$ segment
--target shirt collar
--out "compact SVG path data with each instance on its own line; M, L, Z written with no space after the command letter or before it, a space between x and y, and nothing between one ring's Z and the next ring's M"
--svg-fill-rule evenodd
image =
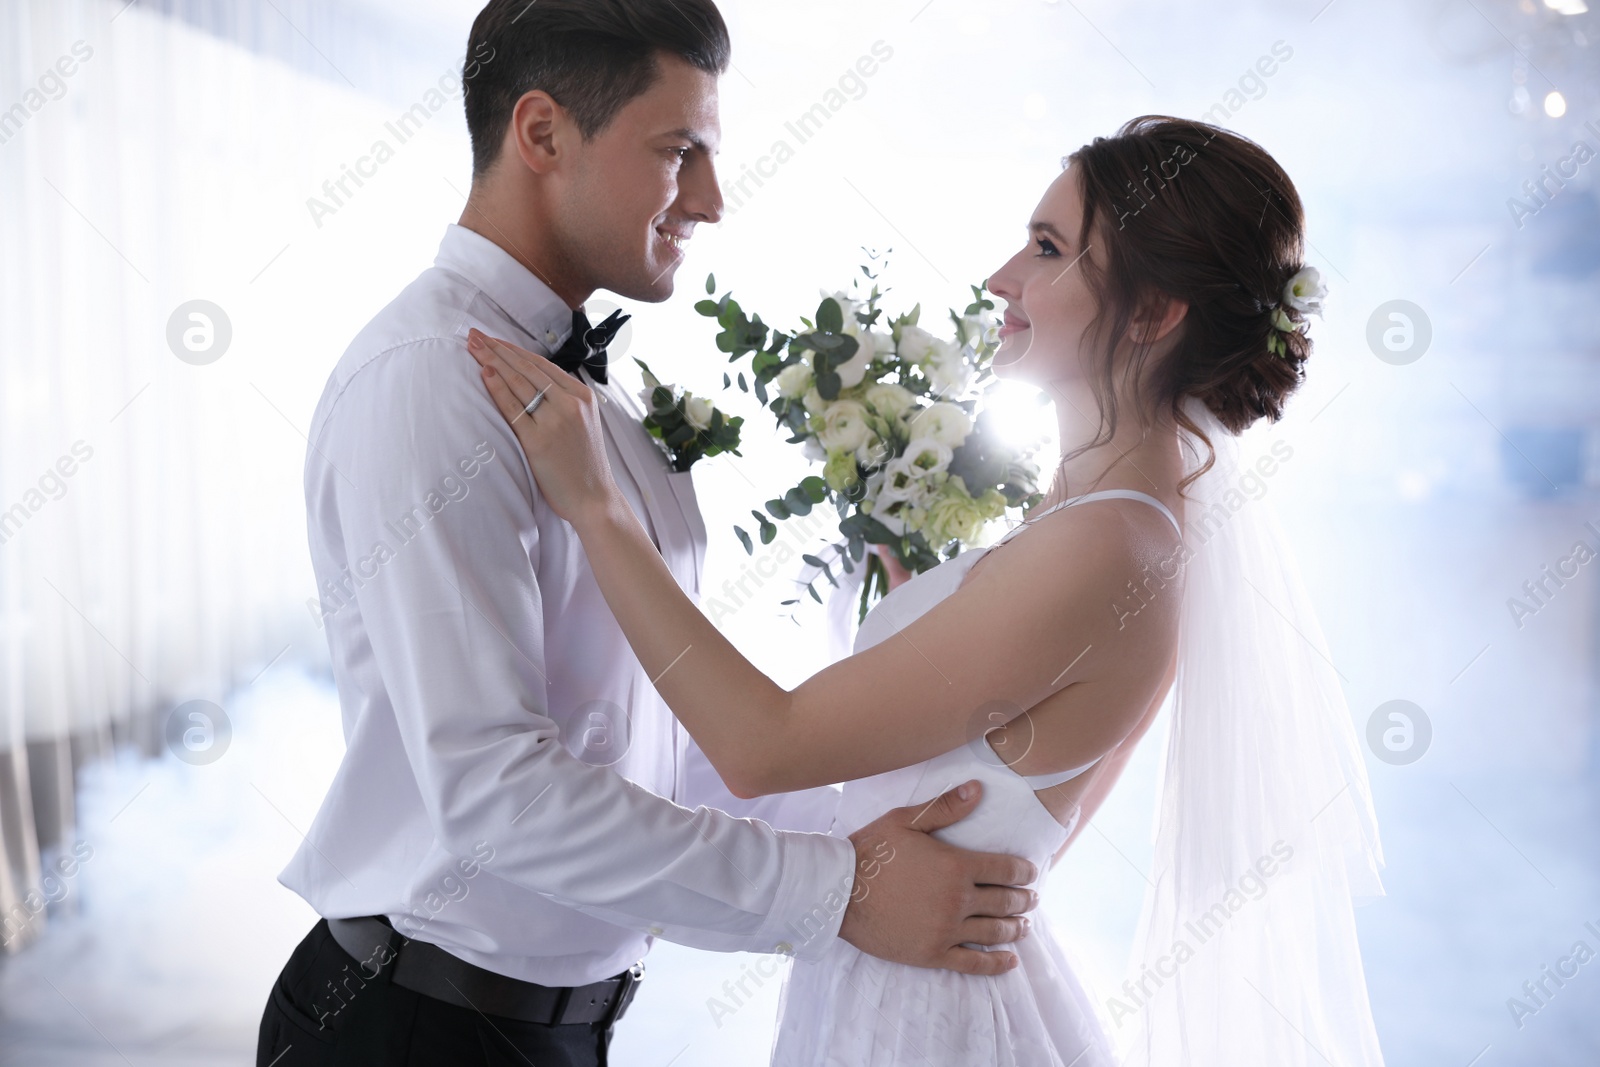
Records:
M553 290L494 241L459 224L450 224L435 259L435 265L466 278L492 300L536 342L546 347L547 355L559 349L572 332L572 310Z

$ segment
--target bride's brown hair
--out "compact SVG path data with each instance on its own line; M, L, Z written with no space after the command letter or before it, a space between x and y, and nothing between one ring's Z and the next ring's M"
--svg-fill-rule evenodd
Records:
M1186 397L1199 398L1230 433L1240 432L1262 417L1277 421L1289 396L1301 384L1312 343L1303 331L1277 332L1271 320L1288 281L1304 267L1303 208L1293 182L1265 150L1251 140L1207 123L1151 114L1130 120L1112 137L1097 138L1062 161L1076 173L1084 208L1079 247L1098 247L1100 255L1083 257L1086 280L1100 307L1088 336L1104 353L1093 382L1102 413L1102 430L1084 450L1110 441L1117 423L1117 383L1120 374L1144 411L1167 412L1176 424L1206 440L1182 408ZM1147 368L1150 345L1134 344L1130 359L1119 361L1116 354L1133 321L1164 296L1189 305L1176 346L1161 364ZM1269 346L1275 333L1285 341L1280 355ZM1301 314L1282 303L1290 322L1301 322Z

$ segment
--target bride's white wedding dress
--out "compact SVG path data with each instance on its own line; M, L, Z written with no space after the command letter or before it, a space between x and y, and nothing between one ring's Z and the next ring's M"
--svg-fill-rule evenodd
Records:
M823 958L794 964L785 986L772 1064L779 1067L1112 1067L1117 1060L1095 1009L1075 977L1045 915L1034 912L1031 935L1007 948L1017 953L1021 965L1000 976L983 977L885 962L836 938ZM1015 855L1034 861L1042 875L1029 888L1040 889L1056 853L1076 824L1062 825L1033 792L1067 781L1090 768L1024 778L1006 766L981 735L972 743L917 765L846 783L831 833L844 837L894 807L926 803L960 782L979 779L985 791L971 816L933 835L962 848ZM957 590L968 571L987 549L967 552L911 579L880 601L863 622L855 642L856 653L888 639ZM998 544L1058 508L1111 499L1137 500L1159 509L1182 532L1167 507L1146 494L1116 490L1088 494L1061 503L1007 533Z

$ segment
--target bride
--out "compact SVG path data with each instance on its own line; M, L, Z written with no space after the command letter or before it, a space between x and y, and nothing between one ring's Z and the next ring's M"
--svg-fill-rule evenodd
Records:
M1364 771L1333 666L1274 522L1239 491L1279 453L1243 467L1237 434L1280 416L1310 353L1305 316L1320 310L1320 281L1303 263L1303 210L1293 183L1263 148L1202 123L1149 115L1074 152L1031 215L1026 245L991 277L988 288L1007 302L996 374L1047 389L1056 403L1064 458L1048 499L989 550L967 552L894 588L863 621L853 654L786 692L745 660L680 590L611 478L592 391L542 357L475 333L468 342L494 399L519 436L545 500L578 531L607 601L662 695L736 794L748 797L845 782L833 834L851 835L887 807L925 802L967 778L986 786L975 814L937 834L959 846L1024 856L1046 873L1114 785L1130 753L1175 687L1154 865L1131 978L1100 1005L1086 995L1042 916L1014 950L1017 965L994 977L889 964L837 938L819 961L796 962L784 991L774 1064L1104 1067L1108 1064L1380 1065L1351 913L1352 895L1377 891L1378 848Z

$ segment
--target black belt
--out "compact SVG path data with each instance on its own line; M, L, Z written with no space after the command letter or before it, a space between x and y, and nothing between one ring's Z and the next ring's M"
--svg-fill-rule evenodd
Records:
M403 938L381 917L326 920L334 941L361 964L363 977L370 979L387 968L392 984L456 1006L490 1015L543 1025L604 1023L609 1027L621 1018L631 1001L644 969L642 962L612 978L577 987L549 987L505 976L470 964L429 943Z

